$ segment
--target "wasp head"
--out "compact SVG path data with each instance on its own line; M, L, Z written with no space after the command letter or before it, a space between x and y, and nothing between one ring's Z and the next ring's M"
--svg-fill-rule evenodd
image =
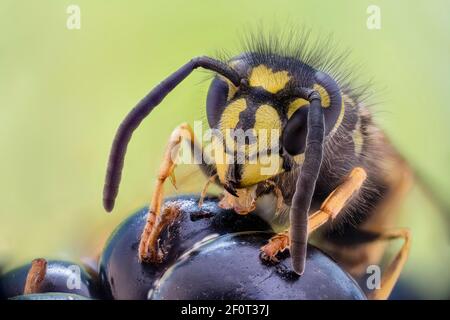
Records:
M212 141L215 152L214 158L219 178L227 191L231 194L237 196L237 189L253 186L278 174L283 171L283 159L280 151L282 150L280 142L283 128L287 120L286 109L289 102L284 91L291 79L288 71L282 70L275 70L263 64L252 67L240 60L233 60L230 64L241 76L243 80L240 86L236 88L229 80L219 75L213 80L208 95L207 106L208 120L211 127L215 129Z

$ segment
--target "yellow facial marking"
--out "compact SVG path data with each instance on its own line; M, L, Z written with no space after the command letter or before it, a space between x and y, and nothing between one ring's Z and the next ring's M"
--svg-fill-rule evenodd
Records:
M229 165L227 164L226 157L227 156L224 150L223 143L221 139L217 139L217 138L213 136L212 140L211 145L210 147L213 153L213 157L219 179L222 183L224 183L228 168Z
M281 128L281 124L277 110L273 107L269 105L265 104L267 105L261 105L257 110L255 116L255 124L254 128L258 130L259 129L277 129Z
M255 87L261 87L265 89L265 90L274 94L283 89L290 80L291 79L287 71L283 71L273 72L271 69L264 65L260 65L252 69L250 76L249 81L250 86Z
M277 110L273 107L269 105L265 104L266 105L261 105L257 110L255 116L255 123L254 128L258 130L261 129L277 129L281 128L281 124Z
M281 172L282 172L282 161L278 153L267 155L261 155L256 163L248 163L243 167L241 183L242 186L245 187L251 186L268 179Z
M263 153L269 148L273 147L272 144L277 144L281 133L281 122L277 110L273 107L269 105L261 105L257 110L255 116L254 134L257 138L257 143L253 145L249 146L248 153L252 156L253 152L264 152L260 153L258 158L252 158L253 160L243 166L241 185L244 186L250 186L267 179L281 172L282 168L282 161L277 152L269 155Z
M237 91L237 87L227 78L220 75L221 80L225 81L227 84L228 88L227 101L229 101L233 98Z
M306 100L302 98L298 98L291 103L289 104L287 114L288 119L300 108L309 104L310 103Z
M239 121L239 116L241 112L245 110L247 106L246 101L244 98L235 101L231 103L227 106L222 114L220 122L220 127L222 131L222 134L225 134L225 130L228 129L234 129L237 125Z
M321 105L325 108L329 107L331 103L330 96L324 87L318 84L314 84L313 89L314 87L314 90L318 91L321 97Z
M345 114L345 103L346 102L342 101L340 114L339 115L335 125L336 128L338 128L341 124Z

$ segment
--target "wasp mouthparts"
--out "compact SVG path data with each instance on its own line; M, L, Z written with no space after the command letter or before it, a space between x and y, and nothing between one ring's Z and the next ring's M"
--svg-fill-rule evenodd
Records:
M225 184L224 187L225 190L232 195L236 197L238 197L238 195L235 188L233 188L235 187L229 184Z

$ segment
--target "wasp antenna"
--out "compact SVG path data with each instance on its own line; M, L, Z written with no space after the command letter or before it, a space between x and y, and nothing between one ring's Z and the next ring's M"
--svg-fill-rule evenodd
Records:
M201 67L216 72L229 79L234 85L239 86L241 81L238 73L225 63L208 57L197 57L192 59L164 80L145 96L129 113L120 125L117 131L111 148L103 193L103 203L105 210L109 212L113 210L121 178L125 155L128 144L134 131L148 114L180 83L196 68Z
M292 201L292 205L290 211L290 250L294 271L301 275L304 271L306 256L306 251L308 232L308 214L317 179L319 174L322 160L324 133L324 115L319 93L311 90L307 94L307 98L310 102L310 107L308 113L308 131L306 140L305 159L299 176L296 183L296 189ZM303 90L302 95L307 92Z

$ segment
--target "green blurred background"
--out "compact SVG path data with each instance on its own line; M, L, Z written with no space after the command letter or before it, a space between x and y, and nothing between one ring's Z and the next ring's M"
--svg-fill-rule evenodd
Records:
M375 80L373 102L380 102L375 108L377 120L405 156L429 182L432 190L450 207L449 191L450 135L450 87L449 0L381 1L348 0L342 1L256 1L235 0L217 1L111 1L67 1L45 0L36 1L0 0L0 259L6 269L39 256L76 260L97 254L109 233L121 220L148 201L153 185L153 179L169 134L176 125L184 121L192 122L205 117L206 73L196 72L176 89L139 129L129 147L121 188L115 212L106 214L101 205L102 187L109 148L116 128L130 108L164 77L194 56L214 53L223 49L235 53L239 52L239 37L248 26L284 24L289 21L312 28L315 34L332 33L339 43L352 49L351 60L363 66L364 75ZM402 208L400 225L412 228L413 244L410 259L402 276L403 281L426 298L449 298L449 260L448 216L439 211L420 188L415 186ZM72 3L81 7L81 30L66 29L67 7ZM381 8L381 30L368 30L366 8L373 3ZM197 177L181 184L179 192L198 191L203 181ZM168 186L167 193L175 193L174 189Z

